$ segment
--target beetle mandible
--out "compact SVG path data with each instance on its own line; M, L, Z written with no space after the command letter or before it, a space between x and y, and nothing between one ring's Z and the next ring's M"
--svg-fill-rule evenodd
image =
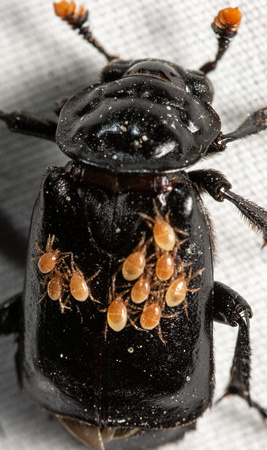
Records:
M212 392L210 381L212 370L209 357L212 346L212 319L239 326L236 355L242 367L234 359L228 393L237 393L264 415L265 411L249 397L248 320L251 314L250 308L240 296L212 278L212 239L209 220L199 195L206 190L217 201L229 200L266 236L266 212L231 191L229 182L217 171L184 171L187 167L203 157L223 151L228 143L266 128L265 108L253 114L233 133L223 134L220 130L220 119L210 105L212 98L212 87L206 76L216 65L236 31L239 12L222 13L214 22L214 27L219 36L219 50L216 60L203 65L199 72L187 71L175 64L158 60L125 61L109 55L86 29L86 13L83 9L77 13L64 4L58 13L87 35L88 40L105 55L109 62L102 72L101 82L75 96L60 108L57 142L61 149L74 159L64 168L48 170L35 208L29 246L23 313L28 322L37 315L37 322L27 325L23 335L21 329L21 295L9 301L1 310L1 333L16 332L20 333L19 369L25 387L39 404L59 417L62 423L79 438L96 448L102 448L103 440L132 435L125 447L140 438L139 448L146 445L146 436L151 444L150 431L145 435L143 430L172 429L163 433L166 441L181 437L187 427L180 428L181 423L193 427L196 419L211 402ZM12 129L54 140L57 122L17 112L13 114L2 113L1 117ZM118 296L125 315L117 325L108 327L108 308ZM142 279L149 283L148 296L136 306L131 294L135 282ZM125 262L134 252L141 255L136 277L124 275ZM176 264L168 279L156 275L159 262L168 256ZM39 270L42 253L48 257L53 249L61 255L51 269ZM181 301L168 294L172 285L181 279L182 286ZM167 228L166 248L154 229L158 221ZM78 286L83 293L76 299L71 286L72 276L81 276ZM60 369L64 374L50 380L48 371ZM158 313L148 317L150 325L143 319L152 305ZM86 282L91 289L93 298L84 299ZM38 364L34 359L35 348L42 357ZM60 328L65 330L64 339L57 333ZM192 401L192 393L196 388L198 395ZM201 365L196 355L197 351L202 357ZM202 386L196 382L201 373ZM93 407L85 412L87 402ZM155 445L162 433L158 430ZM59 291L51 287L56 281ZM168 376L168 385L161 383ZM74 400L68 407L68 397ZM177 398L183 406L177 407ZM38 387L44 383L43 391ZM55 402L55 388L58 394Z

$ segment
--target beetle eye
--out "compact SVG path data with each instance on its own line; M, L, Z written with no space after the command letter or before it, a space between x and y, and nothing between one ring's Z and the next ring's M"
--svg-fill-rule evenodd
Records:
M213 87L210 80L201 71L189 71L186 80L186 86L189 91L190 92L194 95L195 95L202 100L211 103L213 99Z
M132 61L128 60L115 59L110 62L110 63L106 65L102 71L100 78L101 82L109 82L114 81L120 79L124 75L125 71L129 68L132 63Z

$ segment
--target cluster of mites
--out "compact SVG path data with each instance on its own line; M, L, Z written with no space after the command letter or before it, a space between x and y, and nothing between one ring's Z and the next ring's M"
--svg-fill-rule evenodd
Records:
M107 323L115 331L121 331L128 323L139 330L151 330L158 326L159 335L162 340L160 324L161 318L172 318L181 312L180 310L172 314L164 314L165 307L173 308L183 304L187 316L187 292L196 292L200 288L192 289L187 286L192 279L201 274L204 268L193 274L190 266L187 275L185 269L192 264L183 262L179 254L180 246L185 242L187 234L182 230L172 227L169 222L168 214L163 218L154 204L156 215L154 219L144 214L140 214L152 231L152 237L146 240L144 236L134 250L124 261L117 273L113 275L109 306L107 310ZM123 287L116 287L116 279L120 271L124 280L133 283L124 287L125 291L119 292ZM182 240L178 239L178 234L183 236ZM139 319L140 327L136 324Z
M180 247L185 242L187 233L170 225L167 214L164 219L155 208L156 212L155 219L145 215L141 214L152 232L152 236L147 239L144 234L140 242L130 255L124 260L112 278L109 296L109 304L107 308L98 310L107 313L107 323L111 329L118 332L124 329L129 324L139 330L151 330L158 326L159 335L161 339L160 318L172 318L182 311L177 311L172 314L164 314L165 307L173 308L183 304L185 313L187 316L187 302L186 298L187 292L195 292L200 288L192 289L188 287L191 280L202 273L203 269L192 275L191 264L183 262L179 254ZM38 259L38 268L45 277L42 283L45 287L45 292L40 300L41 302L46 295L52 300L59 301L62 312L68 307L70 296L79 301L83 302L90 298L93 302L102 303L93 297L90 287L90 282L98 275L99 271L90 278L86 280L83 274L74 261L73 254L69 252L62 253L57 249L53 249L54 237L49 235L44 252L37 243L39 255L32 259ZM128 284L123 286L118 286L117 280L119 273ZM182 235L184 239L178 239L178 234ZM190 267L187 274L185 267Z
M65 308L71 309L67 306L71 295L76 300L82 302L86 301L89 298L94 301L100 303L92 295L89 283L91 281L98 275L99 271L95 273L92 277L86 280L82 272L75 263L72 252L61 252L57 249L53 249L53 244L55 239L55 235L49 235L44 252L36 242L36 244L39 255L31 259L38 259L38 267L40 272L45 275L44 279L41 283L45 288L45 292L39 301L41 302L47 294L51 300L58 301L63 313ZM66 262L69 260L69 264Z

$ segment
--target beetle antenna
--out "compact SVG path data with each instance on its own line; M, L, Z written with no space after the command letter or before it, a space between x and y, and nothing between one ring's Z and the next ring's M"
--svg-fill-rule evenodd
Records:
M239 26L241 21L242 15L237 6L236 8L227 8L220 10L218 14L215 18L211 26L213 30L218 36L218 49L217 54L214 61L210 61L202 66L200 69L205 74L215 69L219 60L220 60L226 51L229 47L232 38L236 36Z
M58 3L54 3L55 14L68 23L74 30L78 29L80 34L101 53L110 61L118 57L109 54L94 36L88 25L84 25L88 20L89 15L89 11L85 9L82 5L76 9L76 3L72 0L70 1L64 0Z

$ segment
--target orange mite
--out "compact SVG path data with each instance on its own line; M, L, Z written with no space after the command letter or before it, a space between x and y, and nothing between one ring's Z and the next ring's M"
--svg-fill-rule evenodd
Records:
M172 251L177 243L177 237L175 231L168 221L168 215L167 213L164 220L159 211L156 204L156 200L153 201L154 209L156 214L155 219L150 217L145 214L141 213L140 214L146 221L150 229L152 229L153 233L154 240L159 248L166 251ZM179 230L183 234L187 234L180 230Z
M54 301L59 301L62 312L64 312L64 308L70 309L66 306L68 301L69 295L63 303L63 298L65 293L67 289L66 281L67 281L66 275L61 266L57 268L52 273L48 274L45 278L41 283L42 285L46 286L46 290L40 299L40 304L47 294L49 298Z
M52 278L51 279L48 283L47 287L47 291L48 295L51 299L55 301L57 300L61 300L64 290L64 281L62 272L56 271Z
M47 293L50 299L54 301L59 301L60 306L63 313L65 308L70 309L67 305L69 297L69 295L67 296L65 301L63 303L63 297L65 293L66 289L66 278L65 274L60 271L61 270L56 270L49 282L48 281L47 288ZM41 299L42 300L43 296Z
M68 273L69 283L70 294L74 297L75 300L82 302L86 301L89 296L91 300L95 302L100 303L99 301L94 298L91 292L90 286L87 284L91 281L99 274L99 270L92 276L86 280L84 276L82 271L78 268L73 259L73 255L71 255L71 271L66 265L66 268Z
M174 262L172 256L167 253L164 253L158 260L156 266L156 274L159 280L162 281L167 281L173 275L174 269Z
M150 292L150 285L149 280L145 277L142 276L133 286L131 290L131 299L133 303L138 304L143 303L147 298Z
M132 281L137 279L143 273L145 266L146 262L144 253L142 252L137 251L129 255L124 262L122 268L122 273L124 278L128 281Z
M81 271L77 269L75 269L72 274L70 281L70 291L71 295L78 301L82 301L80 302L86 301L89 295L89 289L87 284Z
M174 307L177 306L184 301L187 291L187 283L184 274L181 274L177 279L172 282L167 290L165 297L166 304L170 307Z
M157 215L155 220L155 224L153 228L153 234L156 244L163 250L169 251L173 250L174 247L176 242L176 235L173 229L170 224L163 220L162 216Z
M126 325L128 316L127 311L126 305L124 304L122 296L118 295L112 302L109 306L108 308L107 315L107 320L108 324L114 331L118 332L122 330Z
M140 319L140 323L143 329L146 330L151 330L158 326L161 318L161 309L158 303L153 303L148 306L145 305L145 306L141 315Z
M37 243L36 244L38 251L43 254L42 255L32 259L39 259L38 263L38 267L41 273L46 274L52 271L55 267L64 257L69 255L71 254L70 252L66 253L62 253L57 249L53 249L53 244L55 239L55 235L49 235L48 238L45 249L45 251L41 250Z
M204 268L200 269L192 277L191 272L191 267L189 273L189 274L186 278L186 274L184 272L179 275L175 280L171 282L170 286L169 286L165 295L165 301L168 307L175 307L179 305L183 302L185 302L185 312L188 316L187 310L187 306L186 297L187 292L196 292L201 288L196 288L194 289L188 288L188 284L189 284L191 280L199 275L203 272Z

